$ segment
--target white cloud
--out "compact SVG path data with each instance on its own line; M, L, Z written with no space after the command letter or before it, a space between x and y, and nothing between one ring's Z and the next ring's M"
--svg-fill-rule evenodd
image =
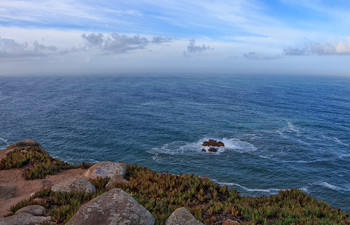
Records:
M284 50L284 54L287 55L350 55L350 36L348 37L347 37L345 41L342 40L331 43L327 42L312 42L306 43L301 47L293 47L285 48Z
M46 46L36 41L30 45L27 43L20 43L16 41L13 39L9 39L0 37L0 58L18 58L35 57L39 57L44 56L58 52L57 51L57 47L55 46Z
M115 33L108 35L100 34L102 33L96 34L92 33L88 35L84 34L80 36L87 42L89 47L95 47L99 49L108 54L116 54L125 53L134 50L141 49L145 49L147 45L154 44L161 44L167 42L171 42L171 38L155 36L150 39L144 36L138 35L127 35Z
M214 49L208 46L203 44L201 45L195 45L195 39L191 39L190 41L189 39L189 45L188 43L186 51L184 51L184 55L186 55L186 56L190 54L199 53L210 50L212 50Z

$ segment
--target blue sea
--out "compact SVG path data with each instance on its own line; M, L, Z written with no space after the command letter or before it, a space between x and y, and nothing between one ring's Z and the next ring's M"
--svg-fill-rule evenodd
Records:
M158 171L168 171L175 174L188 173L208 177L219 183L237 190L243 195L260 196L276 194L282 189L298 188L320 200L324 201L334 207L350 212L350 78L331 77L271 76L226 76L214 74L213 75L181 76L144 75L136 76L86 76L0 77L0 148L5 148L9 143L28 138L32 138L40 142L51 155L71 163L94 162L110 160L144 165ZM201 152L201 143L211 137L224 142L225 146L215 153Z

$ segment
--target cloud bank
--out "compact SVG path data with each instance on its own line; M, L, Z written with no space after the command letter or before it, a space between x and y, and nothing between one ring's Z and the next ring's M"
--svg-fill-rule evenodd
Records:
M283 51L285 55L295 55L293 56L302 55L350 55L350 36L348 37L347 37L345 41L339 41L331 43L327 42L313 42L305 43L303 47L297 48L292 47L284 49Z
M280 58L282 56L271 56L260 53L254 52L247 52L249 53L244 53L243 56L248 59L253 60L271 60Z
M57 53L57 47L52 45L53 46L48 46L38 43L40 42L34 41L31 46L27 43L20 43L16 41L13 39L9 39L0 37L0 58L16 58L35 57L46 56L48 55Z
M145 49L148 45L155 44L160 44L173 41L171 40L173 39L164 37L156 36L149 38L143 36L137 35L133 35L129 36L125 35L121 35L117 33L113 33L109 35L100 34L102 33L97 34L92 33L88 35L84 34L80 36L86 41L88 47L92 47L97 48L101 50L107 54L116 54L125 53L134 50L141 49Z

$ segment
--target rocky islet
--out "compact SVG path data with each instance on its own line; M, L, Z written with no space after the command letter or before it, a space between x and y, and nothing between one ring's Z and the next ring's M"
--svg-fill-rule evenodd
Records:
M219 141L214 139L210 139L206 141L203 141L202 146L207 147L208 147L208 150L207 150L204 148L202 148L202 152L216 152L219 150L216 148L225 147L224 143L221 141Z

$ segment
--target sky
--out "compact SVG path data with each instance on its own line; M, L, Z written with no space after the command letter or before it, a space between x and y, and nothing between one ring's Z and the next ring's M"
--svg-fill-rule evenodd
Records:
M321 75L350 76L350 0L237 0L193 0L189 1L179 0L166 0L160 1L148 0L27 0L0 0L0 75L86 75L121 74L188 74L192 73L207 74Z

